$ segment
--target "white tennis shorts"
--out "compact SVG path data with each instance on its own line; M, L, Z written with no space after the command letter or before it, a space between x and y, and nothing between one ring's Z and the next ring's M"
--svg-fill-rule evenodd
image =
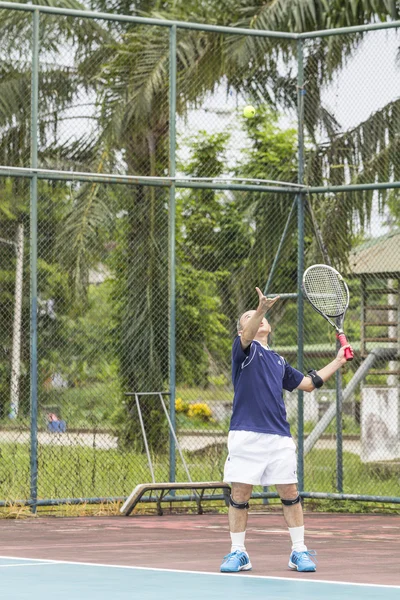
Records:
M255 485L269 486L279 484L288 484L297 483L297 466L296 447L292 438L278 435L239 430L229 431L228 440L228 449L229 453L225 464L224 475L224 482L230 483L234 482Z

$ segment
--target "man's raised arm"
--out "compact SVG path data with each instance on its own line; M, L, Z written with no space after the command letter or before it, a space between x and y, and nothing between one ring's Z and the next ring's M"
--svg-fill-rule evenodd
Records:
M256 289L259 299L259 303L257 308L253 314L244 317L243 328L241 332L241 345L243 349L247 348L251 343L256 335L266 312L270 309L279 298L279 296L271 299L266 297L257 286Z

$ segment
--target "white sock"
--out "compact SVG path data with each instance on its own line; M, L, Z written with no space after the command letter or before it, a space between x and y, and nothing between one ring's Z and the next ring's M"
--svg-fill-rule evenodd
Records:
M307 551L307 547L304 543L304 533L305 529L304 526L289 528L289 531L292 543L292 550L298 552Z
M236 533L230 533L232 546L231 544L231 552L238 550L246 552L245 543L245 539L246 531L242 532Z

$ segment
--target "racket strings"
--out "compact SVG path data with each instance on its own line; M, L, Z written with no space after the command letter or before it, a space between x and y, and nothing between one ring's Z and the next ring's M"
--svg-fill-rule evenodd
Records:
M335 317L342 315L346 308L348 301L348 294L347 289L342 279L333 270L322 267L315 267L307 272L305 277L304 284L305 291L311 303L321 312L328 316Z

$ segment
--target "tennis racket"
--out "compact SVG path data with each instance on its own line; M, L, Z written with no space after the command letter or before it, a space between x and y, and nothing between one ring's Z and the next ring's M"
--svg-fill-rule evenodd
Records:
M342 347L349 344L342 328L344 319L349 303L349 291L347 285L338 271L328 265L320 264L316 264L306 269L303 276L303 280L302 289L305 296L315 310L320 314L335 328L337 337ZM347 361L351 361L354 356L352 349L348 347L344 351L344 355Z

